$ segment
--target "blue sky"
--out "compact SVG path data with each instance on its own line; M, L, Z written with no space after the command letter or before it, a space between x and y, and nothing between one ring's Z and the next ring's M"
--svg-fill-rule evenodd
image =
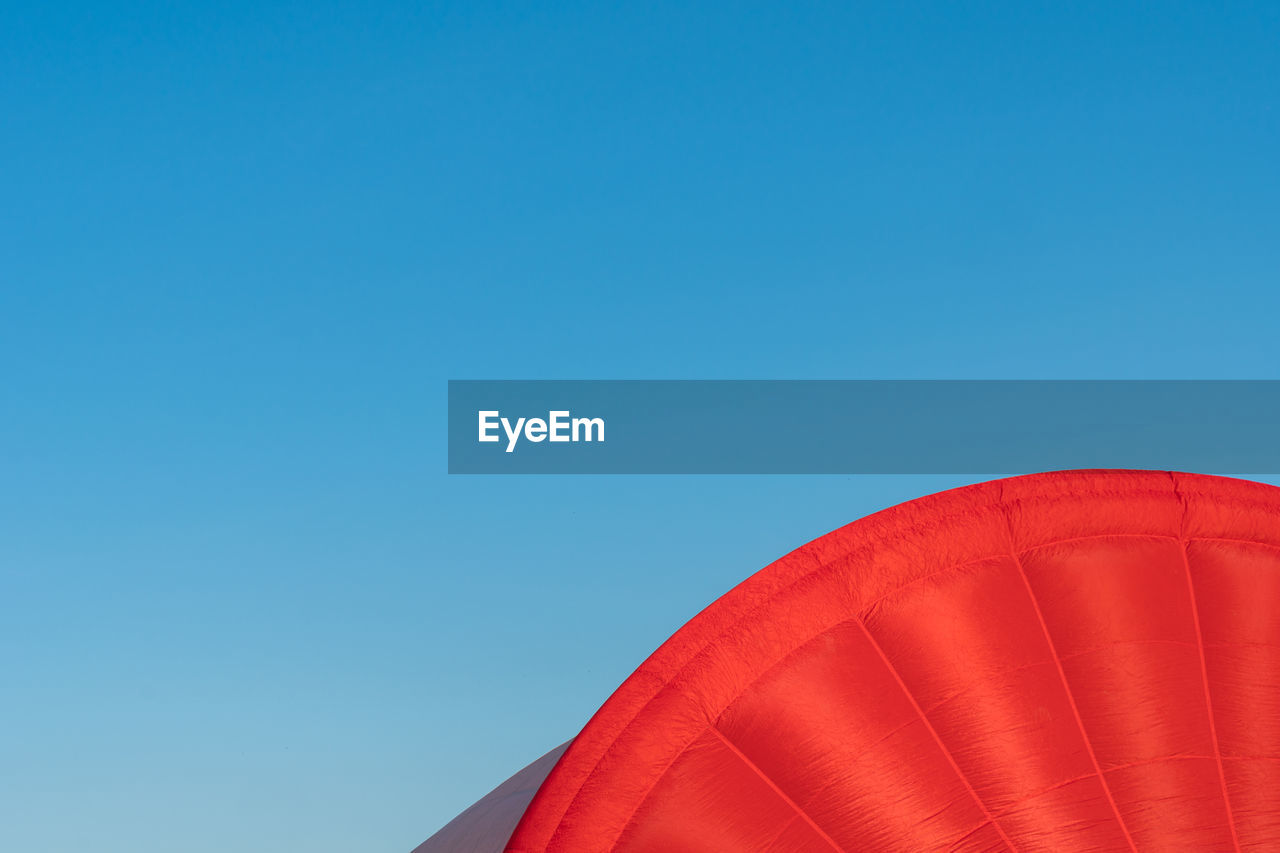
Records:
M965 481L959 477L450 478L443 472L446 378L1279 378L1280 12L1273 4L769 4L314 4L7 4L0 12L0 461L0 848L30 851L406 851L511 772L573 734L622 679L682 622L746 575L813 537L872 510Z

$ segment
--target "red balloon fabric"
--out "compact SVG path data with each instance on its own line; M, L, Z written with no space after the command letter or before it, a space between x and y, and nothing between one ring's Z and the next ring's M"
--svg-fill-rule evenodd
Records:
M1076 471L982 483L897 506L823 536L749 578L682 628L626 681L577 737L532 801L506 848L513 853L619 851L1173 851L1280 851L1280 489L1242 480L1148 471Z

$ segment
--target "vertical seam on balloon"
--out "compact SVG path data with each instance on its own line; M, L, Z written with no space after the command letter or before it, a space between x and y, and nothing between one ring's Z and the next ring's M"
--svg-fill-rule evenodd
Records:
M782 790L778 784L762 770L713 724L709 729L746 767L752 771L763 781L785 802L795 811L797 815L806 821L814 831L836 850L846 853L844 849L828 835L804 809Z
M664 767L662 771L644 791L608 849L613 850L622 837L634 822L637 814L652 793L673 768L676 763L686 752L687 748L679 751ZM707 728L730 747L737 755L784 799L797 813L809 820L808 816L767 777L729 742L712 722ZM564 824L562 819L557 826L551 837L550 845L563 828ZM830 841L827 835L814 825L815 829L825 838ZM843 849L831 842L835 849L845 853Z
M766 852L773 849L776 844L801 817L798 812L785 822L769 837L768 841L761 844L759 849Z
M675 754L665 765L660 773L646 788L644 792L639 798L608 849L613 850L634 821L641 808L652 793L672 769L678 760L684 755L688 748L687 746ZM551 837L548 848L564 828L563 818L558 824Z
M1083 741L1104 793L1114 812L1118 824L1133 853L1139 852L1125 823L1099 763L1073 695L1061 659L1058 654L1037 599L1017 550L1014 538L1012 519L1008 512L1008 504L1001 503L1009 537L1009 553L1016 566L1060 677L1068 703L1079 729Z
M987 820L997 831L1010 850L1017 853L1017 849L996 818L979 795L971 782L962 770L952 754L920 706L915 696L874 637L863 619L859 617L856 621L866 637L898 684L943 754L978 806Z
M1186 535L1186 519L1188 505L1178 486L1176 477L1170 472L1174 493L1180 504L1182 512L1179 533L1180 551L1184 567L1193 623L1197 639L1197 646L1210 736L1213 743L1214 752L1227 820L1235 850L1239 853L1241 848L1227 786L1223 761L1218 736L1207 667L1207 660L1194 583L1190 563Z

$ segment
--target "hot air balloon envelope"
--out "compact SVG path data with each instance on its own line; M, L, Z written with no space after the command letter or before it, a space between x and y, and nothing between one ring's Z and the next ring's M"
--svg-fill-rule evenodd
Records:
M576 738L535 796L507 845L509 851L636 851L989 851L1280 850L1280 489L1244 481L1159 472L1081 470L989 482L914 501L852 523L795 551L745 581L682 628L626 681Z

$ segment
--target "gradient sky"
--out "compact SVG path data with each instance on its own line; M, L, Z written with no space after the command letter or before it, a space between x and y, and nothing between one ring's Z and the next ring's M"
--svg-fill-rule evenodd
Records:
M570 736L640 661L685 620L742 578L805 541L870 511L968 480L954 477L450 478L445 473L446 378L1280 378L1280 8L1273 4L798 4L91 3L3 5L0 28L0 849L137 853L406 851L519 767Z

